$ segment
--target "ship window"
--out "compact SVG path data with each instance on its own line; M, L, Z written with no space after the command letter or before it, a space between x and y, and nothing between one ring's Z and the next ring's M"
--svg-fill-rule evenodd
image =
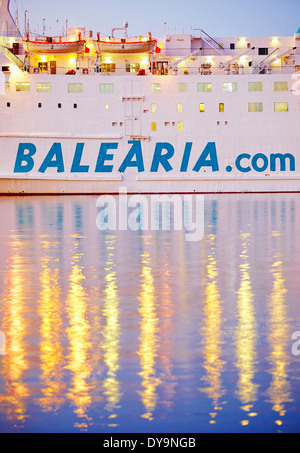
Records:
M255 112L263 112L263 103L253 103L253 102L248 104L248 110L250 113Z
M151 124L151 128L152 132L156 132L157 129L156 122L152 122Z
M183 122L178 122L178 131L181 132L183 131Z
M48 63L46 62L38 62L38 69L41 71L47 71L48 69Z
M151 85L151 89L152 93L161 92L161 84L159 83L154 83Z
M178 83L178 92L187 92L187 83Z
M235 48L235 43L231 43L230 46L230 50L234 50Z
M288 102L275 102L274 105L274 111L277 112L287 112L289 111Z
M249 82L248 85L248 91L250 92L263 91L263 83L261 82Z
M41 108L42 107L42 103L38 103L38 108Z
M139 72L140 68L140 64L138 63L133 64L127 63L126 64L126 72Z
M77 104L76 103L73 105L74 109L77 109Z
M269 54L268 49L269 48L259 48L258 51L258 55L267 55Z
M7 102L7 107L10 107L11 105L11 103L9 102Z
M105 104L105 109L108 110L109 108L109 104Z
M225 82L227 83L223 83L223 91L226 92L236 92L237 90L237 82Z
M178 113L182 113L183 111L183 104L182 103L178 103Z
M116 64L114 63L102 63L101 66L101 72L109 73L112 72L116 72Z
M10 82L5 82L5 92L8 93L10 92Z
M224 103L219 103L219 113L224 113L225 109Z
M164 122L165 126L169 126L170 124L170 122L165 122L165 124Z
M71 93L79 93L83 92L83 84L81 83L69 83L68 86L68 92Z
M19 92L29 92L30 90L30 83L26 82L16 82L16 91Z
M62 108L62 104L60 103L58 103L58 107L59 109Z
M274 82L274 91L288 91L289 89L289 87L288 82Z
M36 88L37 88L37 92L51 92L51 83L37 83Z
M99 85L99 89L101 94L113 93L114 91L114 84L108 83L104 83L106 84L101 84Z
M154 104L151 104L151 111L154 115L155 112L156 114L157 108L156 104L152 103Z
M200 92L212 92L212 83L198 83L197 86L197 91Z
M205 104L204 103L200 103L199 107L199 111L201 112L205 112Z

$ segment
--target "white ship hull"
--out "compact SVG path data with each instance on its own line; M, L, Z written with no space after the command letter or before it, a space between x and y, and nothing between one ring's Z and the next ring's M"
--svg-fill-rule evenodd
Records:
M11 44L8 37L2 47L0 81L0 194L83 194L118 193L122 187L132 193L300 192L300 109L300 31L293 36L278 38L219 38L218 42L207 35L168 35L157 40L143 41L139 39L110 42L87 40L87 51L75 60L71 54L83 51L85 41L61 43L24 42L25 50L31 54L18 69L18 60L8 48ZM146 58L144 52L154 52L156 44L160 51ZM110 53L101 57L98 53Z
M177 84L186 81L186 76L160 77L151 74L146 77L133 76L125 78L117 75L108 79L114 83L114 94L96 95L100 83L108 81L106 77L98 76L91 77L84 93L71 93L59 110L57 104L63 94L58 93L54 101L47 101L47 94L43 93L33 97L28 93L14 94L10 101L13 110L16 97L22 96L22 111L27 113L21 117L2 112L2 131L0 135L0 194L66 194L119 193L120 187L126 187L129 193L296 192L300 192L299 99L291 93L279 93L279 99L289 100L289 113L275 113L273 100L264 99L264 113L247 113L247 102L253 99L253 94L244 90L243 98L226 93L230 100L226 113L206 112L202 114L198 112L200 99L209 105L211 93L204 93L188 98L188 112L195 112L184 116L176 113L177 103L182 100L182 93L176 92ZM159 94L151 92L151 84L161 82L161 89L169 99L168 105L162 104L161 113L151 114L151 106L155 101L159 106ZM276 80L290 80L288 76L256 76L264 81L265 89L268 93ZM214 97L224 99L221 87L224 76L214 76ZM239 76L231 76L229 80L238 80L240 92L253 76ZM152 120L167 119L155 132L151 131ZM69 77L56 75L59 84L66 88ZM72 76L72 82L79 83L86 81L86 76ZM199 80L199 76L189 76L189 83L192 87ZM179 132L177 126L179 118L183 123L183 130ZM106 102L110 106L115 105L114 109L105 109ZM202 82L211 81L210 77L202 77ZM42 108L37 110L37 104L41 100ZM35 75L35 80L39 81L42 75ZM78 103L77 108L73 108L74 101Z

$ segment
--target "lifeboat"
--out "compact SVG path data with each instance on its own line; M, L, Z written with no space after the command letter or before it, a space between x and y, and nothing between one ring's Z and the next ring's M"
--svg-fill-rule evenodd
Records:
M46 38L40 41L32 41L28 39L21 41L23 42L23 46L26 52L30 54L70 54L68 53L78 54L83 52L85 47L86 41L80 39L80 36L79 39L75 41L55 41L51 38Z
M103 40L100 39L100 34L97 35L97 40L93 40L93 43L95 50L98 54L105 53L152 53L156 51L157 45L157 41L152 38L151 33L148 33L148 38L143 38L142 36L133 38L128 38L127 30L128 28L128 22L124 22L122 28L113 28L111 32L111 36ZM114 35L115 30L123 30L124 32L123 38L115 38Z
M136 38L128 39L125 38L121 39L109 38L106 40L94 40L93 43L96 52L100 54L103 53L151 53L156 51L157 41L152 39L144 40L140 40Z

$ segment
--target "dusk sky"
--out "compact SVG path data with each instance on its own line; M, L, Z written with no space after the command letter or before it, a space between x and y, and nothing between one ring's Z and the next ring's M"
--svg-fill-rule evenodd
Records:
M52 0L51 2L42 0L18 0L19 16L19 22L23 32L24 16L24 11L27 10L31 29L41 31L44 18L47 30L51 27L54 35L58 29L60 34L66 23L67 18L69 27L85 27L93 31L94 35L98 32L109 35L112 27L121 27L124 21L129 21L128 35L133 36L151 32L155 36L163 36L165 32L170 33L190 33L191 27L204 29L208 34L216 37L253 36L290 36L300 28L300 0L252 0L248 1L234 0L211 0L207 1L199 0L147 0L116 0L110 1L88 0L84 2L77 0ZM15 1L11 0L11 11L14 16Z

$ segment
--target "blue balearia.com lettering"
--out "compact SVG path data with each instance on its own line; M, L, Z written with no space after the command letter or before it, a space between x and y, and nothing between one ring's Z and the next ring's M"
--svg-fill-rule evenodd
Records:
M71 173L80 173L82 174L91 172L100 173L110 173L114 171L125 173L128 168L134 168L140 173L145 171L144 159L141 141L127 141L130 146L129 150L120 166L115 166L113 161L118 148L119 143L101 143L95 167L81 163L88 158L88 153L84 155L85 143L77 143L74 152L71 168L65 169L65 162L64 158L63 147L61 143L54 143L51 147L39 168L35 168L35 159L37 152L37 147L31 143L20 143L18 149L14 169L14 173L28 173L35 169L40 173L44 173L50 168L55 168L58 173L63 173L67 170ZM268 156L262 153L258 153L252 156L246 153L241 153L236 159L234 165L225 165L225 172L230 173L235 169L241 173L273 171L295 171L295 157L289 153L284 154L278 153L271 154ZM209 169L213 172L224 171L224 168L220 168L217 150L215 142L209 142L205 147L192 162L191 154L194 143L188 142L185 145L181 160L180 171L182 173L189 171L198 172L202 169ZM151 173L156 173L162 168L167 172L173 171L172 160L175 153L175 148L170 143L164 142L160 142L155 145L151 165L149 169Z

